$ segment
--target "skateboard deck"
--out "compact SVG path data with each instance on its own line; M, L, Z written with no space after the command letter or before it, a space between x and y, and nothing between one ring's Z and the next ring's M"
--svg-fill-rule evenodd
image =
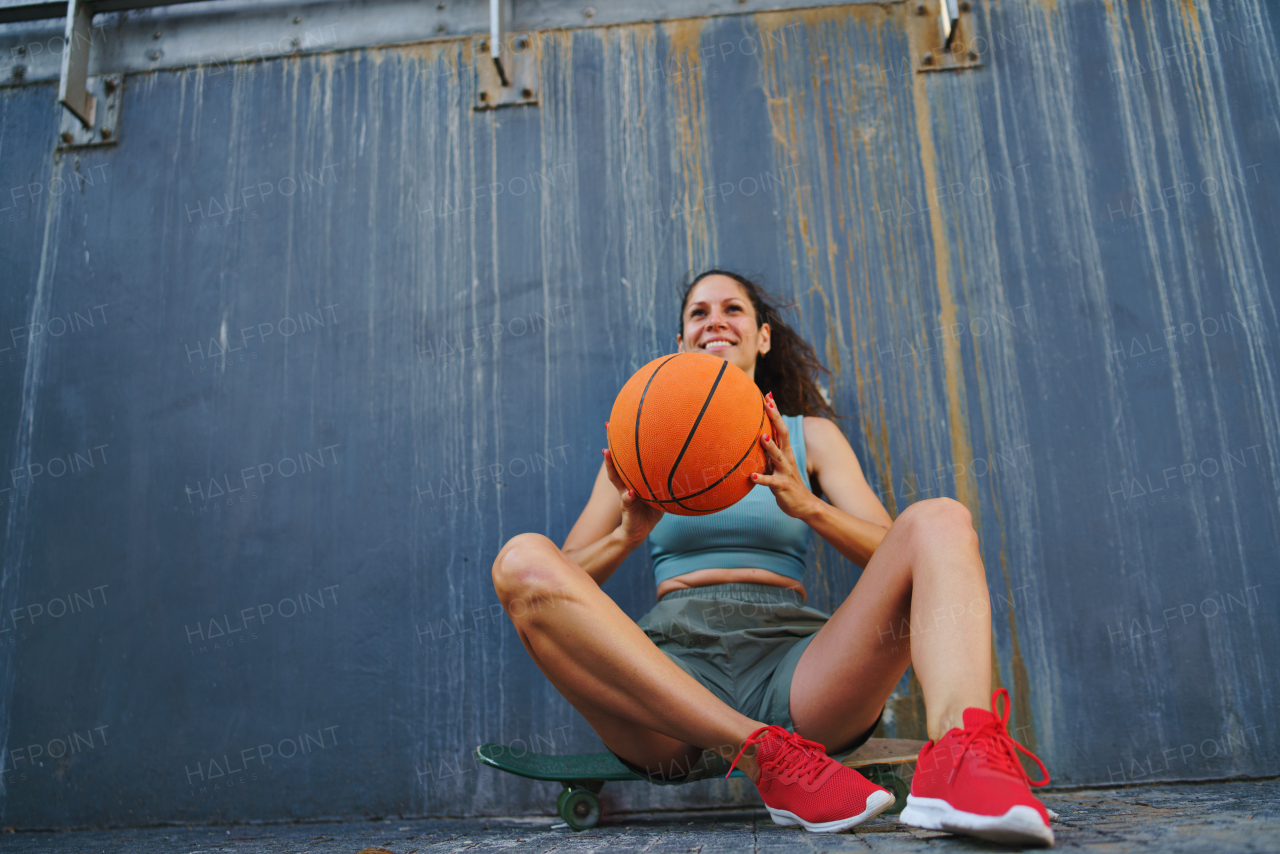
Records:
M524 751L518 754L503 745L483 744L476 748L476 756L483 764L513 774L535 780L559 782L565 787L557 802L557 812L573 830L583 830L596 825L601 813L598 794L605 782L644 780L624 765L611 753L552 755ZM854 751L834 757L848 767L858 769L873 782L894 793L897 802L885 813L894 814L904 808L908 786L893 770L893 766L914 763L925 742L905 739L871 739ZM744 776L736 767L730 776Z

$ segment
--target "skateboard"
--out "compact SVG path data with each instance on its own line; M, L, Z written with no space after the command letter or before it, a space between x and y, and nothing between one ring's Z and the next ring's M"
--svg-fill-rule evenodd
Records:
M557 799L556 811L571 829L579 831L594 827L602 816L599 794L605 782L642 780L611 753L556 755L523 752L518 756L503 745L483 744L476 748L477 759L485 765L529 779L559 782L564 787ZM846 755L835 757L845 765L857 770L871 781L895 794L895 804L884 814L897 814L904 808L909 790L908 784L895 772L894 766L914 763L925 742L905 739L873 739ZM730 776L745 776L735 768Z

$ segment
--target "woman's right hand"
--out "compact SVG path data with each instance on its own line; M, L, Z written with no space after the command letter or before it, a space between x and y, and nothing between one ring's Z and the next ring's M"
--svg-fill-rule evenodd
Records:
M604 448L603 452L607 474L614 487L618 489L622 508L622 517L621 528L629 544L634 547L643 542L662 517L665 512L643 501L625 483L617 472L610 451Z

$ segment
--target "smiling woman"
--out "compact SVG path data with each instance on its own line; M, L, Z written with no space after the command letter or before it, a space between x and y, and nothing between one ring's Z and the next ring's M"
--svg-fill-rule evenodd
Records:
M871 737L886 700L911 663L923 689L930 742L920 755L903 822L1010 842L1053 844L1046 811L1031 793L1005 725L1008 707L998 712L990 690L991 622L986 579L968 509L950 498L916 501L893 522L871 488L816 379L824 369L810 345L780 320L778 307L761 288L736 273L713 269L695 277L683 296L677 349L719 356L741 368L764 393L767 422L757 438L768 464L746 496L726 509L700 516L673 516L642 501L623 481L607 448L590 500L560 549L540 534L520 534L505 545L492 566L495 589L533 661L627 767L655 784L678 784L727 773L735 766L756 783L775 823L831 833L858 825L892 806L895 797L826 754L854 749ZM804 565L814 531L865 572L833 616L805 606ZM635 623L600 588L612 573L647 538L653 563L658 604ZM883 625L926 628L886 645ZM988 603L986 608L955 608L956 603Z

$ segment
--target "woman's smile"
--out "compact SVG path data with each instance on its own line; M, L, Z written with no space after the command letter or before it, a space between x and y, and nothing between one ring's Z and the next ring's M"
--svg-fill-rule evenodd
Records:
M713 336L699 343L699 347L704 350L711 352L722 350L734 346L737 342L731 340L720 336Z

